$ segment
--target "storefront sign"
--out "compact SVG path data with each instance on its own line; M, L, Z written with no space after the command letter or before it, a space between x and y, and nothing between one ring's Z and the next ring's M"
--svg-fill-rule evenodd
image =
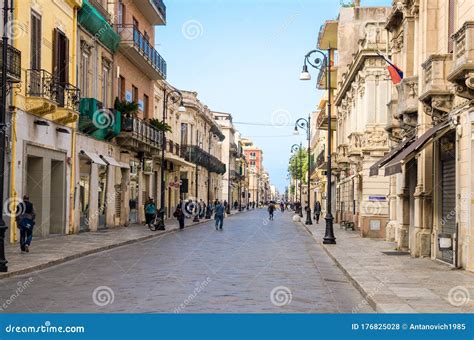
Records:
M132 100L133 100L131 91L126 91L125 96L125 100L128 102L132 102Z
M369 196L369 201L386 201L386 196Z

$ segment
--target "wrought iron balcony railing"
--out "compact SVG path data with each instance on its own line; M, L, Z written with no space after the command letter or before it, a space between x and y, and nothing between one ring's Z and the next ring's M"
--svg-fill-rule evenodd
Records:
M7 77L10 82L19 82L21 79L21 52L17 49L10 45L8 45L7 52ZM0 55L0 65L4 64L3 63L3 57L1 52ZM3 41L0 41L0 51L4 50L3 49ZM1 67L0 69L0 76L1 74Z
M81 97L79 89L72 84L59 82L51 73L43 69L29 69L27 72L27 96L44 98L55 102L58 106L76 111L79 111L79 106Z
M147 62L151 64L155 70L159 72L163 78L166 78L167 72L167 63L156 50L150 42L140 31L136 26L132 25L117 25L117 29L124 43L133 43L133 45L147 61Z
M187 161L204 167L210 171L220 174L224 174L226 171L226 165L217 158L202 149L198 146L194 145L189 145L186 147L185 158Z
M137 139L147 144L156 148L161 148L163 139L163 133L145 121L141 119L134 117L122 117L122 132L131 133L132 137Z
M152 0L155 6L163 17L166 23L166 7L163 1L164 0Z

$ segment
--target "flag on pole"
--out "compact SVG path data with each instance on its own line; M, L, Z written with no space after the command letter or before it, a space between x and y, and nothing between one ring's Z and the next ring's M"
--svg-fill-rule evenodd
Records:
M388 71L390 75L393 84L396 85L400 83L404 76L403 71L394 64L391 61L378 51L377 50L377 54L385 60L389 66L388 67Z

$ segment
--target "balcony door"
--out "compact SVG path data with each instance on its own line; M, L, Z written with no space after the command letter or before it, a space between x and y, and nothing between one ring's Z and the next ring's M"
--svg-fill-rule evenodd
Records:
M56 99L60 106L64 106L65 100L65 90L67 85L69 81L69 41L65 34L58 29L56 27L54 30L54 37L53 44L54 48L53 57L53 73L54 77L57 81L56 92Z

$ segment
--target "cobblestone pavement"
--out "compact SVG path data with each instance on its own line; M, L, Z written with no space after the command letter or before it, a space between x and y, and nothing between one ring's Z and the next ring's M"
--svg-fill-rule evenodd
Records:
M8 278L1 281L0 292L0 306L4 312L138 312L225 313L229 312L244 313L318 312L325 313L350 312L355 309L359 312L373 312L362 297L340 270L302 226L291 222L291 213L275 214L275 221L268 221L266 211L262 209L239 214L226 220L223 231L216 231L211 222L179 232L173 232L158 238L117 248L78 259L47 269L27 275Z

